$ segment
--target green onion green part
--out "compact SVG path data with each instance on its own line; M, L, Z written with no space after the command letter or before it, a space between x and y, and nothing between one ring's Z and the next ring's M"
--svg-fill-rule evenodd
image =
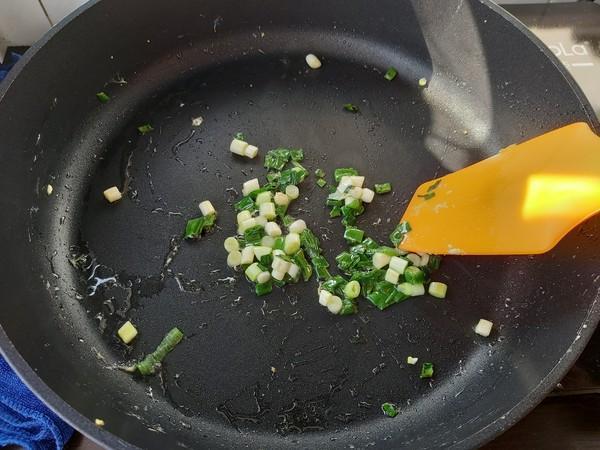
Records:
M209 214L209 215L187 220L184 236L185 239L195 239L199 238L204 231L208 231L215 224L216 218L216 214Z
M320 178L324 178L326 174L325 175L325 171L320 168L317 168L314 173L316 177Z
M404 221L399 223L399 224L390 236L390 241L397 247L403 240L405 235L412 230L411 226L410 226L409 222Z
M317 185L321 188L325 187L327 184L326 180L322 178L318 178L316 182Z
M429 200L434 197L436 196L435 192L428 192L425 194L421 195L417 195L417 197L423 198L425 200Z
M104 92L102 91L95 94L98 100L102 103L105 103L109 101L110 99L110 97Z
M347 111L352 112L350 113L355 113L359 112L359 108L355 105L351 103L347 103L343 105L343 108Z
M137 363L134 367L143 375L150 375L154 374L156 370L169 352L171 352L182 339L184 335L178 328L174 328L170 330L157 347L155 351L145 356L143 360Z
M396 417L398 414L398 407L394 404L386 402L381 405L381 408L384 414L389 417Z
M391 81L396 77L398 72L397 71L395 68L391 67L389 68L388 68L384 76L385 79L389 81Z
M238 132L234 135L235 139L237 139L245 142L246 141L246 137L244 133L242 132Z
M144 135L154 130L152 126L149 124L144 124L137 127L137 128L140 134Z
M376 184L374 185L374 189L377 194L382 194L391 192L392 188L391 183L388 182L380 184Z
M421 369L420 378L424 379L425 378L430 378L433 376L434 372L434 367L432 363L428 362L425 363L424 362Z

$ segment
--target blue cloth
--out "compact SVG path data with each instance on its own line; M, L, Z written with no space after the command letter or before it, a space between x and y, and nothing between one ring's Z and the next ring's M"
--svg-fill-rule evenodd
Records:
M36 397L22 382L2 357L0 357L0 447L11 444L16 444L26 449L39 450L62 449L73 433L73 429L65 423Z
M65 423L36 397L22 382L2 357L0 357L0 447L11 444L18 445L26 449L39 450L62 449L73 433L73 429ZM0 66L0 82L8 72L21 56L11 51L7 56L5 63Z
M5 60L3 64L0 64L0 81L2 81L6 76L8 72L21 57L21 55L17 53L13 52L9 52L6 56Z

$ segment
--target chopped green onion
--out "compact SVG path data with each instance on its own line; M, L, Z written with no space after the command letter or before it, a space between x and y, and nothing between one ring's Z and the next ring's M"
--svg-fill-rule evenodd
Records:
M434 372L434 368L433 364L429 362L425 362L422 366L420 376L420 378L424 379L425 378L430 378L432 377Z
M264 270L260 267L258 263L252 263L246 268L245 273L246 276L250 281L255 282L259 274L263 272Z
M308 281L312 274L312 269L305 256L303 250L299 250L293 257L294 262L300 267L304 281Z
M281 171L288 162L293 161L302 161L304 156L302 149L294 149L278 148L268 152L265 156L265 161L264 165L266 169L272 170Z
M427 192L431 192L435 190L440 184L442 180L443 179L438 179L438 180L433 183L433 184L428 187Z
M418 80L418 83L419 87L426 87L428 82L426 78L423 77Z
M342 298L342 307L339 313L341 315L350 315L355 314L359 311L354 300L346 298Z
M267 281L269 282L255 284L257 285L255 287L255 292L257 296L260 296L265 295L272 292L272 288L273 284L271 280Z
M399 224L390 236L390 240L393 244L397 246L403 241L405 234L411 231L411 227L409 222L404 221L399 223Z
M391 192L392 188L391 183L388 182L380 184L376 184L374 185L374 189L377 194L382 194Z
M330 213L330 218L333 218L338 217L342 215L341 208L342 207L336 206L334 207L333 207Z
M442 299L446 297L447 290L447 286L445 283L437 282L431 282L428 290L429 294L437 298L441 298Z
M234 136L235 139L242 141L247 141L245 134L242 132L237 132Z
M423 198L425 200L429 200L434 197L435 197L435 192L428 192L425 194L421 195L417 195L417 197Z
M348 243L352 244L356 244L361 243L364 237L364 231L354 227L347 227L344 233L344 237Z
M283 237L279 237L275 239L275 240L273 248L275 250L283 250L284 246L284 239Z
M152 131L153 131L153 127L149 124L144 124L137 127L137 128L140 134L144 135Z
M314 173L316 177L320 178L324 178L326 174L325 175L325 171L320 168L317 168Z
M352 168L339 168L334 170L334 178L337 184L338 183L340 182L342 177L345 176L358 176L358 172L356 169Z
M389 417L396 417L398 414L398 407L394 404L386 402L381 405L381 408L384 414Z
M210 229L214 224L216 220L216 214L212 214L200 217L188 220L186 224L186 228L184 234L184 239L195 239L200 237L203 232Z
M316 182L317 185L322 188L326 186L327 184L326 180L322 178L318 178Z
M256 209L256 207L255 202L252 197L248 196L246 196L234 204L234 207L236 211L245 211L243 210L252 211Z
M374 289L366 295L368 300L381 310L385 309L392 305L400 302L410 297L397 289L395 285L386 281L380 281L375 284Z
M388 68L384 76L385 79L389 81L391 81L396 77L398 72L397 71L395 68L391 67L389 68Z
M414 284L422 284L425 280L425 276L424 272L417 267L413 266L410 266L405 268L404 275L405 279L407 283Z
M347 111L352 112L350 113L355 113L359 112L359 108L355 105L351 103L347 103L343 105L343 108Z
M145 356L143 360L137 363L134 367L143 375L150 375L154 373L168 353L172 351L175 347L183 338L183 333L178 328L174 328L170 330L157 347L155 351Z
M429 255L429 260L427 264L427 269L431 271L438 270L441 264L441 257L437 255Z
M344 294L345 298L352 299L353 299L357 298L360 294L361 287L359 282L355 280L351 280L353 281L348 282L345 287L344 290Z
M255 245L259 245L263 237L265 236L264 227L260 225L256 225L249 228L244 231L244 237L247 244Z
M110 99L110 97L105 92L101 91L96 94L97 99L102 103L105 103L109 101Z
M425 289L423 284L413 284L406 282L401 283L397 286L397 290L403 294L410 297L421 296L425 294Z

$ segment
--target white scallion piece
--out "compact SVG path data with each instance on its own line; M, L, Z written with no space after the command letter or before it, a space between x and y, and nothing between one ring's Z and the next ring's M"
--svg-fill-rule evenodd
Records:
M307 54L305 58L307 65L312 69L319 69L322 65L321 61L319 59L316 55L312 54Z
M304 220L300 219L298 219L289 225L288 229L290 233L302 234L301 233L308 228Z
M349 176L351 184L356 187L361 187L362 189L365 179L365 177L363 176Z
M237 267L241 264L242 256L241 252L237 250L232 250L228 255L227 260L227 264L228 266L233 268Z
M261 246L272 248L273 248L275 244L275 240L273 236L267 235L268 236L263 236L263 238L261 240ZM268 224L268 222L266 226L265 224L265 229Z
M279 249L274 249L273 251L273 255L276 256L284 256L285 254L285 252L283 250Z
M126 321L118 330L117 333L121 340L126 344L129 344L137 336L138 332L134 325L130 321Z
M354 187L351 182L349 179L345 181L340 181L336 189L339 193L347 194L352 187Z
M295 264L291 264L288 270L288 274L292 279L296 280L298 279L300 274L300 270L301 270L299 266Z
M238 230L242 235L247 229L248 229L253 227L257 225L256 219L255 218L251 218L244 221L239 225Z
M329 292L323 289L322 289L319 294L319 302L321 305L326 307L329 301L333 295Z
M245 150L245 156L251 159L255 158L257 155L259 150L258 147L257 147L253 145L248 145Z
M255 204L259 206L265 203L271 202L272 198L272 193L269 191L265 191L267 192L262 192L257 195L255 202Z
M445 283L437 282L431 282L428 290L429 294L437 298L445 298L447 293L447 286Z
M418 255L413 253L410 253L405 256L406 260L407 258L413 265L418 266L419 266L421 259L422 258Z
M386 281L393 284L398 284L400 274L394 270L390 268L386 271L385 276L385 281Z
M350 299L354 299L358 297L360 295L361 287L359 282L355 280L351 280L353 281L348 282L344 288L344 294L346 298Z
M238 225L240 225L245 221L252 218L252 213L251 215L250 211L245 210L243 211L242 211L237 214L237 221Z
M275 222L267 222L267 223L264 228L265 228L265 233L269 236L275 238L273 237L278 237L282 235L282 231L279 225Z
M259 259L269 254L272 252L272 248L267 246L255 246L253 247L255 256L257 260L261 260Z
M272 263L272 267L273 271L287 273L291 265L291 263L279 257L275 257Z
M373 264L373 266L377 269L381 269L388 265L392 257L388 255L383 253L378 252L374 253L372 260Z
M289 204L290 200L288 196L284 193L280 192L276 192L274 196L274 203L279 206L286 206Z
M268 220L272 220L276 218L277 214L276 213L275 204L271 202L266 202L268 203L264 203L259 206L259 213L260 215Z
M350 196L348 196L344 198L344 202L346 206L347 206L352 203L353 203L355 199L352 197Z
M246 142L242 140L238 139L233 139L230 145L230 151L235 154L242 156L245 156L245 151L249 144Z
M285 237L284 246L284 250L286 254L291 255L296 253L300 248L300 238L299 234L295 233L290 233Z
M241 250L241 260L240 262L242 265L251 264L253 263L255 255L254 256L254 251L253 246L248 246Z
M199 205L199 208L201 212L202 215L205 216L212 214L216 214L216 211L212 204L209 200L204 200L206 201L202 201Z
M260 185L258 179L254 178L243 183L243 185L242 192L245 197L254 191L260 189Z
M113 203L120 200L122 198L122 194L119 189L115 186L113 186L103 191L103 194L105 198L108 202Z
M419 266L421 267L425 267L429 264L430 256L429 254L425 253L421 254L420 255L420 261Z
M282 272L274 270L271 273L272 278L279 281L283 280L286 274L286 272Z
M404 274L404 272L409 263L406 259L399 257L395 256L390 258L389 267L400 274Z
M409 356L407 358L407 364L414 365L418 362L418 358L417 357Z
M199 117L192 118L192 126L197 127L201 126L204 120L202 116L197 116Z
M419 79L418 82L419 87L426 87L428 83L428 80L425 78L423 77Z
M290 198L288 199L294 200L298 198L299 196L299 189L297 186L293 185L288 185L285 189L285 194Z
M256 223L256 225L260 225L263 227L268 223L268 219L266 217L262 216L258 216L254 218Z
M253 263L247 267L245 271L246 276L250 281L255 282L258 276L262 271L258 263Z
M423 284L412 284L405 282L401 283L397 286L397 290L408 296L420 296L425 294L425 288Z
M490 335L492 330L493 324L492 322L485 319L480 319L475 329L475 333L476 333L482 336L487 337Z
M49 183L46 187L46 192L48 196L52 195L53 191L53 186L50 184Z
M335 314L339 314L343 306L342 301L340 297L333 295L329 300L327 304L327 307L330 313Z
M361 200L366 203L371 203L373 200L375 196L375 192L372 190L368 188L363 188L362 191Z
M260 284L262 284L268 282L271 278L271 274L267 271L263 271L257 276L257 280L256 281Z
M233 251L239 251L239 244L238 240L234 237L229 237L225 239L224 243L224 247L227 252L230 253Z
M351 197L355 199L361 199L363 191L363 188L354 186L349 189L348 194Z

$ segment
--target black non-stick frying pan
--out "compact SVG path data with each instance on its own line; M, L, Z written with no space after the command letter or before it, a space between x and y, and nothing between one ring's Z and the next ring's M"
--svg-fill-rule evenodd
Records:
M575 360L598 321L600 219L594 218L575 230L551 253L534 257L447 257L437 277L451 286L448 299L418 298L381 312L362 301L358 316L332 316L316 303L316 282L291 286L257 299L242 276L226 269L222 240L234 232L231 187L238 190L244 179L265 174L260 161L241 161L227 151L232 134L242 131L264 151L280 146L303 147L309 169L354 166L372 182L392 181L395 194L377 198L358 223L370 235L384 242L418 183L489 156L499 148L577 120L599 126L582 94L554 57L514 19L488 1L308 0L180 0L176 1L106 0L89 2L37 44L10 75L0 90L1 185L0 340L3 354L35 392L71 424L100 443L113 448L204 448L473 447L511 426L545 396ZM309 179L292 213L305 219L324 239L329 260L343 248L340 222L329 220L324 204L326 194ZM150 352L173 325L182 329L187 337L166 359L161 376L141 378L113 368ZM186 219L197 215L197 203L209 198L219 212L219 228L197 242L180 242ZM141 332L130 349L119 342L114 330L130 318ZM417 368L404 364L407 354L435 364L435 378L421 381ZM127 181L130 189L119 204L107 205L101 190ZM481 317L494 321L495 331L489 339L474 335L473 327ZM322 57L323 68L312 72L303 60L309 51ZM383 402L398 403L401 414L390 420L379 410ZM401 75L391 83L381 76L392 65ZM346 113L341 106L349 101L360 106L360 114ZM135 126L152 123L154 132L140 137ZM109 103L100 104L94 94L102 89L111 96ZM204 118L202 127L192 128L191 117ZM93 426L94 417L105 420L104 430ZM417 86L420 77L430 80L426 90Z

